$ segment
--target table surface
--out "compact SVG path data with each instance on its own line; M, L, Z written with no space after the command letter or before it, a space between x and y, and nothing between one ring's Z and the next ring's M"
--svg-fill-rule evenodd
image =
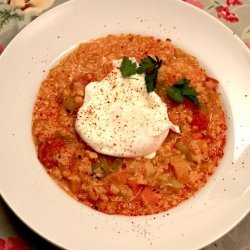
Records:
M49 9L68 0L0 0L0 54L18 32L35 18ZM245 43L250 48L250 0L187 0L185 1L196 6L216 17L236 33ZM15 249L19 250L38 249L59 249L37 235L21 222L7 206L0 195L0 250L6 250ZM223 237L202 250L250 250L250 213L240 224Z

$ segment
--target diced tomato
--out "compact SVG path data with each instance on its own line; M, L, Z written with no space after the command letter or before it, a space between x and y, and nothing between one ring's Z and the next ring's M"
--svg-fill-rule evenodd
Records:
M208 89L215 90L219 82L217 82L219 81L211 77L209 77L207 75L206 80L206 85Z
M143 188L143 185L142 185L135 183L131 183L130 186L132 191L135 196L139 195L141 192Z
M194 112L193 117L193 119L191 123L192 126L196 126L200 129L198 130L203 130L207 128L208 122L207 116L200 112Z
M160 195L162 194L158 194L152 191L150 187L140 184L135 183L131 183L129 184L132 190L133 194L143 202L154 204L158 203L162 196Z
M197 140L202 138L204 136L200 133L193 133L193 138Z
M206 79L206 81L212 81L218 84L220 82L218 80L212 77L207 76Z
M154 204L158 203L161 197L161 195L154 192L148 187L145 187L141 193L141 197L143 201L153 204Z
M186 98L184 98L184 105L192 111L197 111L198 109L197 104L196 106L193 102Z
M66 149L66 145L65 144L61 139L54 137L50 137L41 144L38 150L38 157L41 162L48 168L51 168L56 165L57 162L56 157L60 155L61 154L65 153Z

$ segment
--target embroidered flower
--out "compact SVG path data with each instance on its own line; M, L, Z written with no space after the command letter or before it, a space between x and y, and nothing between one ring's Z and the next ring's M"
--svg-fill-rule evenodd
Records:
M218 18L221 18L232 23L238 22L239 20L238 15L237 17L236 13L230 11L229 7L227 6L220 6L216 8L216 10Z
M5 249L5 240L1 238L0 239L0 249L3 250Z
M199 8L203 9L204 7L203 3L197 0L184 0L184 1L193 5Z
M3 250L29 250L29 246L21 239L12 237L10 237L6 240L0 238L0 249Z
M250 49L250 39L245 39L244 42L249 49Z
M232 6L241 5L244 3L240 0L227 0L226 3L228 6Z
M0 56L4 49L4 47L0 44ZM0 241L0 246L1 246L1 241ZM1 239L0 239L1 240ZM1 248L0 249L1 249Z
M14 8L18 8L22 10L26 13L40 13L44 10L49 8L54 2L54 0L9 0L8 3Z

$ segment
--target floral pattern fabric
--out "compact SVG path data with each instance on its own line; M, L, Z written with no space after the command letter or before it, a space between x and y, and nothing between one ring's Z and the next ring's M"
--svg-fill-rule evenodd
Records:
M7 45L18 32L29 23L43 12L49 8L54 4L55 0L0 0L0 54Z
M19 238L9 237L9 238L5 240L0 238L0 250L28 250L30 249L27 243L23 240Z
M59 4L68 1L66 0L0 0L0 56L4 49L17 33L29 23L48 9ZM197 7L209 13L217 18L225 24L237 34L245 43L250 48L250 0L182 0ZM26 250L33 249L37 250L42 249L59 249L51 245L31 231L19 220L15 216L7 207L0 195L0 250ZM207 247L203 250L250 250L250 214L242 223L221 239Z
M244 41L246 45L250 48L250 0L184 0L184 1L196 6L196 7L200 8L209 13L217 18L225 24L230 28Z
M66 1L67 0L0 0L0 54L2 53L3 49L20 30L39 15L45 11L53 6ZM237 34L244 41L246 45L250 48L250 0L182 0L204 10L213 15L219 19L223 22Z

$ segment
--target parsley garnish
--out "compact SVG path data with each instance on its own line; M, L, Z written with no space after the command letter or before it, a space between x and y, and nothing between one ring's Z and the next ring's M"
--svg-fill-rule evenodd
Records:
M190 80L186 78L183 78L183 79L175 83L174 86L177 87L184 88L189 84Z
M169 97L173 100L179 103L183 103L185 97L192 101L192 102L198 106L200 106L200 103L198 99L197 100L197 95L196 91L192 88L191 87L187 87L190 81L190 80L185 78L177 82L172 86L167 89L166 91Z
M145 76L146 88L148 93L153 92L156 87L156 82L158 73L158 69L156 69L151 72L153 73L147 74L146 72Z
M152 57L148 56L148 57L142 59L140 64L137 70L137 73L140 74L145 73L149 70L152 70L155 66L156 62Z
M134 74L136 74L137 68L136 63L133 63L128 57L124 57L122 61L120 70L122 74L123 77L128 77Z
M137 72L138 74L145 73L145 79L147 91L149 93L153 91L156 87L156 82L158 74L158 71L161 66L162 62L162 60L160 60L156 55L156 60L149 56L146 56L148 57L142 59L138 69L137 68Z
M140 63L138 68L136 67L136 63L134 63L127 57L123 58L120 70L122 74L123 77L127 77L137 73L140 74L145 73L145 77L146 87L148 93L153 92L156 87L156 82L159 68L161 67L162 61L156 55L156 60L149 56L146 56L148 57L142 59Z

